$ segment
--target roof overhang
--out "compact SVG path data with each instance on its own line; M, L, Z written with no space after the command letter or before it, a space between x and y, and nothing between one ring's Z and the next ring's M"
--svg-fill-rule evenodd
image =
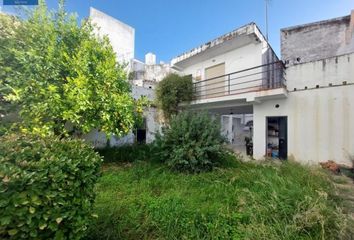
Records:
M180 55L172 59L171 62L172 67L179 70L191 65L195 62L200 62L212 58L216 56L230 51L244 46L252 43L256 44L266 41L254 22L246 25L231 32L221 36L211 41L191 50Z

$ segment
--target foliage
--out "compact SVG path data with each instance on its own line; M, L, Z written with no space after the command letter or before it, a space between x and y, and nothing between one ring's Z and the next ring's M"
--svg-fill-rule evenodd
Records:
M101 149L96 149L103 158L105 162L127 162L142 161L149 160L152 154L151 146L147 144L134 144L130 145L126 145L115 147L109 147Z
M281 164L266 163L262 164L235 161L235 166L197 174L183 174L168 170L160 165L144 162L133 163L132 166L122 165L110 165L104 173L97 186L97 196L95 206L98 217L90 227L87 238L96 240L103 239L270 239L278 240L301 239L350 239L346 216L341 213L341 201L333 195L334 191L333 185L328 176L323 170L308 168L292 162L285 162Z
M2 14L0 12L0 136L4 135L11 127L13 123L16 119L10 114L17 111L17 104L12 104L8 101L6 101L5 96L10 93L11 93L11 89L7 86L6 79L7 74L11 73L12 69L11 67L8 67L8 65L16 66L16 64L7 52L5 46L14 47L14 42L9 40L14 33L14 29L16 29L18 25L18 22L14 16Z
M191 76L180 76L176 74L170 74L163 79L163 80L159 82L156 90L156 94L157 104L162 110L166 119L170 119L172 115L178 114L178 105L183 102L190 102L193 97L193 85Z
M220 133L220 126L216 120L204 112L194 112L186 111L178 114L171 118L169 126L163 129L162 135L157 135L155 143L155 152L159 159L170 167L177 170L183 171L198 172L206 170L211 170L213 167L221 165L229 153L228 152L223 144L225 140L223 136Z
M61 140L52 137L43 139L32 137L13 135L1 137L0 145L0 238L5 239L9 238L14 239L78 239L82 237L92 216L91 212L95 196L94 186L99 176L99 167L102 160L94 150L79 140Z
M135 119L141 115L143 104L139 101L135 102L131 94L130 86L123 65L116 64L116 56L107 37L101 38L94 34L96 28L88 21L83 21L79 26L76 15L66 13L62 2L57 11L49 11L42 0L34 11L30 11L28 17L24 19L17 19L15 29L13 24L3 24L5 18L0 18L0 26L12 34L0 35L1 50L0 59L0 74L7 89L6 100L20 105L21 127L23 131L47 135L55 134L60 135L69 133L66 127L68 123L73 124L76 132L88 132L92 129L96 128L105 132L120 135L127 133L134 125Z

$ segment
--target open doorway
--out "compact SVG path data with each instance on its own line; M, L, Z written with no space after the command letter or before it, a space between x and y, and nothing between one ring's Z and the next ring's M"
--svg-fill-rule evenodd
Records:
M144 118L143 121L142 125L138 128L136 130L136 142L140 144L145 144L146 142L146 118Z
M281 116L277 117L267 117L266 124L267 128L266 137L266 153L267 157L277 158L285 160L286 159L288 154L287 147L287 117L285 116Z

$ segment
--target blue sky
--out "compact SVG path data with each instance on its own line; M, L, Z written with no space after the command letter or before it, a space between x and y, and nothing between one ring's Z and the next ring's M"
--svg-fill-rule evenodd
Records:
M90 5L134 27L136 32L135 41L135 57L142 60L147 52L154 52L159 60L166 61L186 51L250 22L255 22L265 34L265 15L264 0L148 0L66 0L67 11L77 12L80 18L88 17ZM280 57L280 28L347 15L354 9L354 0L270 0L269 9L269 41L276 52ZM47 0L49 7L56 7L57 0ZM11 7L3 6L2 11L12 11Z

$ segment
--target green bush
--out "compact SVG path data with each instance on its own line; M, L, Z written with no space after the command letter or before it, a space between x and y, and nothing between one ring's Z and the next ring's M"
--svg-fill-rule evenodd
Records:
M212 170L213 167L220 165L225 162L226 159L229 154L224 145L225 139L221 136L219 123L205 112L192 112L186 111L172 117L169 126L164 129L162 135L157 135L155 143L155 152L157 157L160 161L164 162L170 167L180 171L199 172L207 170Z
M0 141L0 239L79 239L83 236L91 217L91 212L95 197L94 186L98 179L101 160L100 156L90 147L79 140L62 140L55 138L48 138L42 139L34 137L14 135L10 136L3 136Z
M135 144L131 145L125 145L117 147L109 147L101 149L97 149L98 153L103 157L105 163L106 162L127 162L142 161L149 160L149 159L151 155L151 149L150 145L146 144Z
M180 76L176 74L170 74L166 77L161 81L160 81L157 87L156 92L157 105L160 107L163 112L166 119L170 119L172 115L178 114L178 107L180 103L185 102L190 102L193 97L193 87L192 78L190 75L186 76Z

